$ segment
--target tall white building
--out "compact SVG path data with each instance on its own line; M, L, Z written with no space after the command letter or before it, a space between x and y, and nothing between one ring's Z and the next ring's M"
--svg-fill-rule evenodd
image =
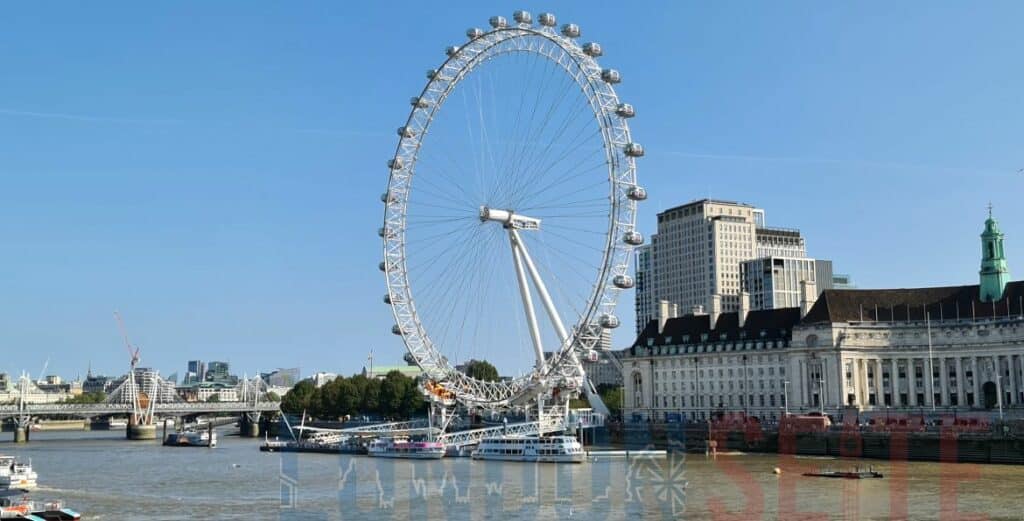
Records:
M733 202L702 199L658 213L658 233L652 239L650 251L649 287L645 313L638 313L638 324L642 325L653 316L653 304L663 299L678 305L683 310L710 307L712 295L720 295L722 311L738 310L741 287L740 262L757 256L756 232L759 222L764 223L764 211L747 204Z

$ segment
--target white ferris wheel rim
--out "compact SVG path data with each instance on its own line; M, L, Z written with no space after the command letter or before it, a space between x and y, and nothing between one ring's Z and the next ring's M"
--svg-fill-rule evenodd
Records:
M389 172L388 188L382 198L385 207L384 224L380 231L383 242L383 260L380 267L385 274L388 290L384 300L391 305L395 323L393 332L402 336L408 351L429 379L441 382L465 404L490 407L518 405L521 398L537 387L565 386L571 390L581 385L584 375L578 356L594 349L601 336L601 329L593 325L616 327L619 323L614 311L619 293L633 285L629 272L632 249L643 239L636 231L636 202L647 196L637 183L635 159L642 155L642 147L632 141L627 119L633 116L632 106L621 104L613 86L620 78L618 71L600 68L595 58L601 55L600 45L591 43L581 46L575 41L580 29L572 24L563 25L561 35L554 29L554 15L541 14L539 27L533 27L529 13L517 12L513 23L509 24L501 17L492 17L490 30L471 29L466 32L469 40L463 47L449 47L447 60L439 68L428 73L428 81L421 94L412 100L412 109L405 125L399 128L399 140L394 157L388 161ZM543 370L537 369L506 382L486 382L469 377L455 369L440 347L432 342L418 315L406 263L406 231L408 203L422 140L447 98L464 78L478 66L493 58L513 52L535 53L558 65L581 89L599 127L605 151L609 189L608 223L603 258L589 299L568 341L564 342Z

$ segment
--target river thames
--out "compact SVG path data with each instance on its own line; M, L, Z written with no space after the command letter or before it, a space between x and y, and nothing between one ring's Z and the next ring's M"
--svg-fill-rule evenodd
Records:
M630 518L745 519L1023 519L1020 491L1024 488L1024 468L1012 466L811 458L771 455L720 455L715 461L702 455L672 453L664 460L594 461L580 465L543 465L473 461L464 457L434 461L382 460L359 456L259 453L257 440L221 435L216 449L166 448L155 442L128 442L121 432L36 432L28 445L0 442L0 452L30 459L39 475L40 489L32 495L41 499L59 498L91 519L291 519L314 520L355 519L621 519ZM804 477L799 474L828 466L841 470L859 465L885 473L885 479L843 480Z

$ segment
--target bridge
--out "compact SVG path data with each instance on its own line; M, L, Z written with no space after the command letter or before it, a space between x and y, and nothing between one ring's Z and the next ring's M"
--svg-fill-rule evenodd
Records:
M89 419L116 416L128 416L129 422L126 435L130 439L155 439L157 430L153 420L156 416L181 418L205 415L238 414L242 435L253 437L259 436L259 423L262 413L279 413L279 404L268 400L266 385L260 378L241 379L236 386L227 388L235 393L239 400L222 402L192 402L182 399L178 394L174 384L160 377L156 371L134 367L103 403L87 404L47 403L30 403L27 396L39 394L38 388L25 374L18 381L19 394L13 405L0 405L0 421L10 418L15 422L15 442L28 442L29 428L32 418L43 416L57 416Z

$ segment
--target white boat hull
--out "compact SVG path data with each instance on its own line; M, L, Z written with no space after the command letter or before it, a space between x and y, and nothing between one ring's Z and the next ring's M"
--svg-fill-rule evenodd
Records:
M495 461L529 462L534 463L581 463L585 462L585 454L580 454L549 456L509 455L487 454L481 454L473 453L472 458L476 460Z

